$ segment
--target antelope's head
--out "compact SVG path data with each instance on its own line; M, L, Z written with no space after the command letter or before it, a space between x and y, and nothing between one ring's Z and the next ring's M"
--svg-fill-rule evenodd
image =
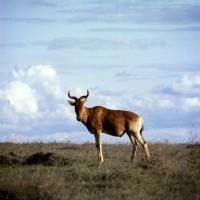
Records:
M77 116L77 120L80 121L82 121L84 116L85 111L84 102L85 104L89 95L89 91L87 89L87 95L79 97L79 98L70 95L70 91L69 89L68 96L68 97L75 100L76 101L72 101L68 100L68 103L73 106L75 106L75 111Z

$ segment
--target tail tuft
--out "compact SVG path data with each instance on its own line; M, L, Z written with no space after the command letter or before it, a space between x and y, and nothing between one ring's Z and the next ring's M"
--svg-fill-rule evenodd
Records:
M144 121L141 117L142 123L140 131L140 135L142 136L142 132L144 129Z

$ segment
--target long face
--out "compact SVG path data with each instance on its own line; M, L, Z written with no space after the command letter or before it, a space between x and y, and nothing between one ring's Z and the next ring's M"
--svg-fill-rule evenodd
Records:
M68 93L69 98L76 100L74 101L76 102L72 101L69 101L68 99L68 103L76 108L75 109L75 110L77 117L76 117L78 121L82 121L84 117L84 115L85 109L84 104L87 100L88 95L89 97L89 92L87 89L87 95L83 96L82 96L79 98L70 95L70 90Z
M76 116L77 120L78 121L82 121L82 120L84 116L84 104L83 106L84 103L80 100L82 99L78 99L75 103L75 110L77 117Z

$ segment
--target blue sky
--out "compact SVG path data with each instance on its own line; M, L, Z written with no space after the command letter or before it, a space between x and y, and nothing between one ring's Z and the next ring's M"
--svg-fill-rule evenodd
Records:
M22 0L18 1L12 0L0 0L0 111L0 142L8 141L19 142L30 142L34 141L49 142L53 141L62 142L70 141L79 143L94 142L94 138L76 118L73 107L69 106L67 102L68 98L67 93L69 89L72 95L83 96L89 88L90 94L86 106L90 107L101 105L112 109L129 110L137 113L143 117L145 122L145 129L143 134L147 141L154 142L167 140L171 142L188 142L192 135L199 139L200 117L200 39L199 35L200 29L200 2L193 0L158 1L154 0L146 1L112 1L88 1L80 0L68 1ZM107 136L103 134L103 142L128 142L128 137L119 138Z

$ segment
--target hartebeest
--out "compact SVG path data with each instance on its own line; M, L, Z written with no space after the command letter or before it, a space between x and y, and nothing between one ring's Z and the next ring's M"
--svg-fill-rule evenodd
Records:
M122 137L126 132L129 137L133 146L132 156L131 157L131 161L133 161L136 153L137 147L137 141L142 145L146 156L149 161L150 156L146 142L142 136L142 132L144 128L144 121L140 116L135 113L129 111L115 110L111 110L101 106L96 106L92 108L88 108L84 106L86 102L89 95L89 91L87 89L87 95L83 96L79 98L70 95L70 90L68 93L68 97L75 100L75 102L68 100L69 104L75 107L75 111L77 116L77 120L83 123L87 128L90 133L94 134L96 142L96 146L98 155L98 159L99 163L103 162L102 146L101 141L101 132L108 134L112 136L118 136Z

